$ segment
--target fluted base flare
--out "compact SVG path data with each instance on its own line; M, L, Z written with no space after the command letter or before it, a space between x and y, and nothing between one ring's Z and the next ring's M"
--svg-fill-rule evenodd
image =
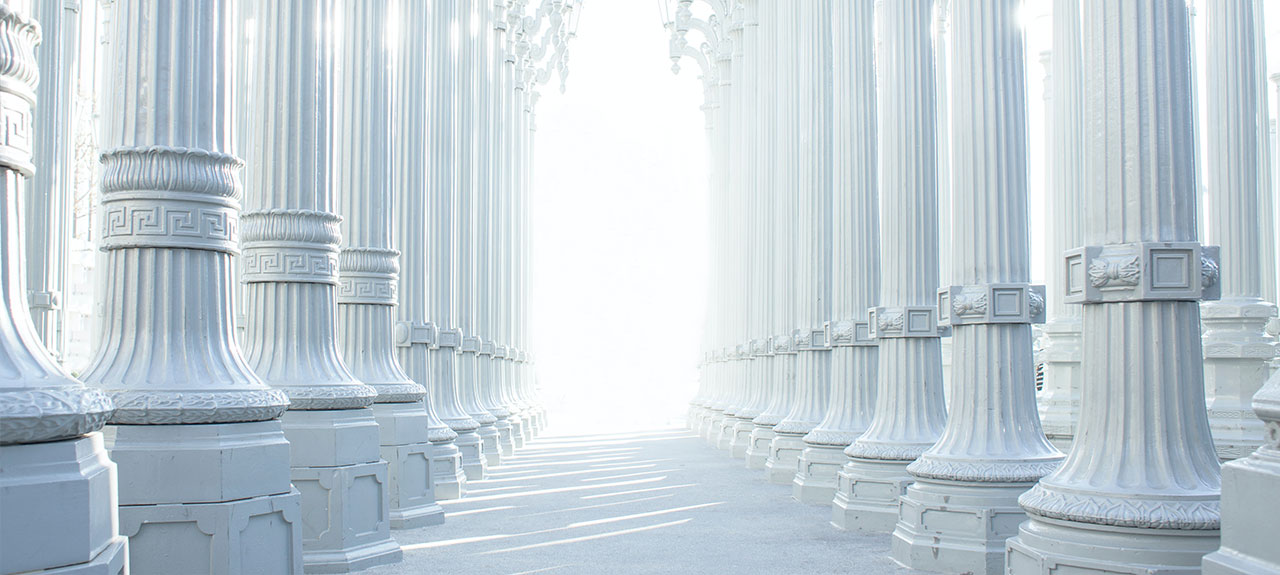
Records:
M791 485L799 468L800 457L806 446L803 440L803 434L776 433L771 445L769 455L765 463L766 475L771 483L781 485Z
M913 569L933 571L995 575L1004 573L1005 545L1007 539L1015 534L1027 515L1016 501L1032 484L961 484L936 482L918 479L900 499L899 519L891 543L891 555L896 561Z
M853 459L851 457L837 476L837 490L832 502L832 524L839 529L876 533L890 533L895 529L898 519L899 499L915 480L905 469L912 461Z
M753 423L754 427L751 432L749 444L745 453L746 465L747 469L765 469L775 434L772 426L765 426Z
M451 441L444 443L433 443L432 465L435 484L435 496L437 501L459 499L466 494L466 477L463 468L461 455L457 447Z
M1201 573L1201 557L1219 547L1218 531L1136 529L1038 519L1022 522L1017 536L1007 542L1007 572L1011 575L1060 575L1065 572L1074 575L1189 575Z
M1203 563L1204 575L1259 575L1280 573L1280 546L1275 545L1276 518L1280 516L1280 499L1273 495L1280 492L1280 451L1264 448L1249 457L1226 464L1222 469L1222 533L1221 548L1205 557Z
M793 498L802 503L817 505L831 505L836 491L839 473L849 458L843 453L845 446L807 444L800 457L797 473L793 476Z
M51 572L117 574L123 569L125 540L117 536L115 521L116 478L114 464L108 459L101 433L94 433L80 438L43 443L0 446L0 573L18 573L63 567Z

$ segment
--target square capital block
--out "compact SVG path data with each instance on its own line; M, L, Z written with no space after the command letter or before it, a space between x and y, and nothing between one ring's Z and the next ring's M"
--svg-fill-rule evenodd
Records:
M434 346L437 340L437 328L432 322L418 322L400 321L395 323L394 334L397 347L409 347L416 344Z
M880 339L886 338L939 337L950 335L946 327L938 325L936 308L929 306L907 306L895 307L881 306L868 309L871 336Z
M877 340L872 335L872 331L869 321L851 320L829 321L824 326L826 331L825 338L831 347L870 346L877 346Z
M435 345L439 348L459 348L462 344L464 335L461 329L437 329L436 334L436 340Z
M797 346L795 341L794 334L783 334L772 337L774 355L790 355L796 353Z
M1001 283L946 287L938 291L939 324L943 326L995 324L1045 323L1045 286L1017 283Z
M1187 301L1218 300L1221 294L1219 271L1219 247L1203 246L1197 242L1136 242L1132 243L1080 247L1066 252L1063 262L1066 281L1064 302L1086 304L1146 301Z

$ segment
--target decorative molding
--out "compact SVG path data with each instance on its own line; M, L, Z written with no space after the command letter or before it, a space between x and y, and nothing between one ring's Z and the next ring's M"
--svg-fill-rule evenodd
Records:
M0 390L0 446L61 440L73 438L99 430L105 425L116 408L107 395L98 390L77 385L63 387L6 389Z
M1045 323L1045 286L1016 283L995 283L977 285L952 286L938 290L939 327L949 327L959 325L1000 324L1034 324Z
M1019 498L1019 504L1031 515L1047 518L1090 524L1149 529L1188 530L1216 530L1220 528L1220 507L1217 493L1197 499L1148 499L1138 494L1112 495L1063 492L1038 484Z
M949 333L945 326L938 325L936 308L931 306L912 306L890 307L881 306L868 309L868 323L871 337L879 339L886 338L932 338L943 337Z
M425 345L432 348L437 340L437 328L433 322L419 322L397 321L394 327L395 342L397 347L409 347L413 345Z
M907 471L917 477L946 481L989 483L1033 483L1053 472L1061 465L1062 457L1057 455L1048 460L1012 460L1008 461L988 460L963 461L938 458L926 453L907 467Z
M463 335L462 330L457 328L447 329L442 329L437 330L436 337L436 348L458 348L462 345Z
M241 244L244 254L242 280L246 283L277 282L300 283L320 283L339 285L338 245L340 241L340 216L327 212L297 209L271 209L262 211L246 212L241 215Z
M348 247L341 250L338 255L339 280L337 292L337 300L339 304L356 304L394 306L397 302L397 289L399 269L398 259L400 252L394 249L363 247L352 248Z
M276 389L244 389L246 390L190 391L113 390L109 392L116 405L116 410L111 419L112 424L139 425L164 425L226 423L262 421L278 418L289 406L290 400L284 391Z
M1136 242L1083 247L1070 250L1064 256L1064 276L1066 280L1064 300L1068 303L1092 304L1115 302L1153 301L1195 301L1220 299L1221 291L1219 276L1219 249L1215 246L1203 246L1197 242Z

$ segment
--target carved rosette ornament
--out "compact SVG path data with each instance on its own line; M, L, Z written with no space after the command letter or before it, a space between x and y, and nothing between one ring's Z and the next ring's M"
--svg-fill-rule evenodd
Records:
M0 116L5 122L4 139L0 141L0 252L0 287L4 290L0 300L0 406L0 446L53 441L78 437L101 429L113 411L112 401L99 390L85 387L57 365L43 346L32 322L26 294L23 239L19 234L20 223L19 202L26 181L33 173L31 135L37 73L34 50L40 39L39 29L35 22L6 4L0 4L0 98Z
M1018 499L1030 518L1007 544L1010 573L1134 573L1137 564L1143 573L1195 572L1204 554L1218 548L1220 471L1206 412L1199 301L1217 296L1216 265L1216 249L1198 244L1193 91L1191 84L1191 28L1185 3L1160 0L1083 0L1085 127L1084 244L1065 255L1067 300L1083 304L1082 406L1072 449L1059 468ZM1112 114L1119 102L1131 104L1123 115Z

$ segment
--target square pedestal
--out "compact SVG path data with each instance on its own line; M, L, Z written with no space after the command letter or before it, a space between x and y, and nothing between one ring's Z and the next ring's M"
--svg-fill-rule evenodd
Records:
M287 462L290 456L290 447L279 420L242 423L185 425L110 425L104 431L111 459L117 464L119 472L119 500L121 505L212 503L289 493L290 488Z
M501 465L501 449L499 443L499 434L495 427L491 425L483 425L478 432L481 439L483 456L485 461L485 468L492 468Z
M1271 448L1263 448L1253 455L1224 465L1222 469L1222 487L1221 510L1222 515L1221 548L1205 557L1203 561L1203 575L1234 575L1280 573L1280 545L1276 544L1277 519L1280 515L1280 498L1275 497L1280 491L1280 452Z
M803 434L789 434L779 433L774 436L770 449L770 453L765 465L768 480L772 483L780 485L791 485L798 470L800 457L804 449Z
M500 458L510 458L514 456L514 446L512 434L512 429L509 423L506 419L501 419L495 424L495 428L498 433L498 445Z
M126 575L125 567L127 563L128 553L128 540L122 536L118 536L112 539L111 543L92 560L88 562L64 567L40 571L38 575Z
M837 476L837 490L832 502L832 524L841 529L877 533L889 533L894 530L899 516L899 500L909 486L915 479L905 471L911 461L855 459L851 458Z
M0 573L17 573L70 566L80 569L94 569L84 573L110 573L110 547L123 545L117 534L115 466L108 458L101 433L93 433L81 438L36 444L8 445L0 447Z
M1005 572L1004 556L1006 540L1017 534L1019 524L1026 519L1026 514L1017 502L1018 497L1034 484L993 485L951 484L920 479L907 488L906 494L900 498L899 519L891 543L891 556L897 561L913 569L981 575L998 575Z
M771 426L753 425L754 426L745 456L746 462L746 467L750 469L764 469L769 455L772 442L775 435Z
M466 489L466 478L462 466L462 460L458 449L449 443L432 444L432 467L435 489L435 497L437 501L458 499L465 495Z
M727 417L723 420L721 429L718 435L716 448L725 451L730 451L735 433L736 425L742 420L735 417Z
M135 575L207 574L222 575L257 573L302 573L301 529L297 525L299 514L299 496L297 490L288 493L219 503L139 505L121 505L120 510L121 533L129 538L130 570Z
M751 433L754 428L754 424L749 420L741 420L735 425L733 437L731 441L729 450L732 457L739 459L744 459L750 445L751 437Z
M432 446L429 442L396 446L384 446L380 448L382 458L388 463L391 529L407 529L444 523L444 511L435 499L435 487L431 463Z
M459 432L454 444L462 458L462 468L467 480L477 481L484 479L485 469L485 461L483 451L483 444L478 434L472 430L467 432Z
M1022 523L1017 536L1008 540L1006 550L1006 570L1011 575L1193 575L1200 574L1202 557L1217 548L1219 543L1218 531L1139 529L1056 521L1033 518Z
M302 538L304 569L309 573L345 573L401 561L401 549L390 535L389 494L387 487L387 466L385 462L335 467L294 468L292 472L294 484L302 496Z
M371 408L317 411L289 410L281 418L281 423L290 448L289 462L293 468L342 466L376 462L380 460L379 448L381 444L380 430Z
M797 472L793 478L793 496L796 500L806 504L823 505L831 505L837 486L837 475L849 459L843 452L844 446L830 446L808 445L801 454Z

